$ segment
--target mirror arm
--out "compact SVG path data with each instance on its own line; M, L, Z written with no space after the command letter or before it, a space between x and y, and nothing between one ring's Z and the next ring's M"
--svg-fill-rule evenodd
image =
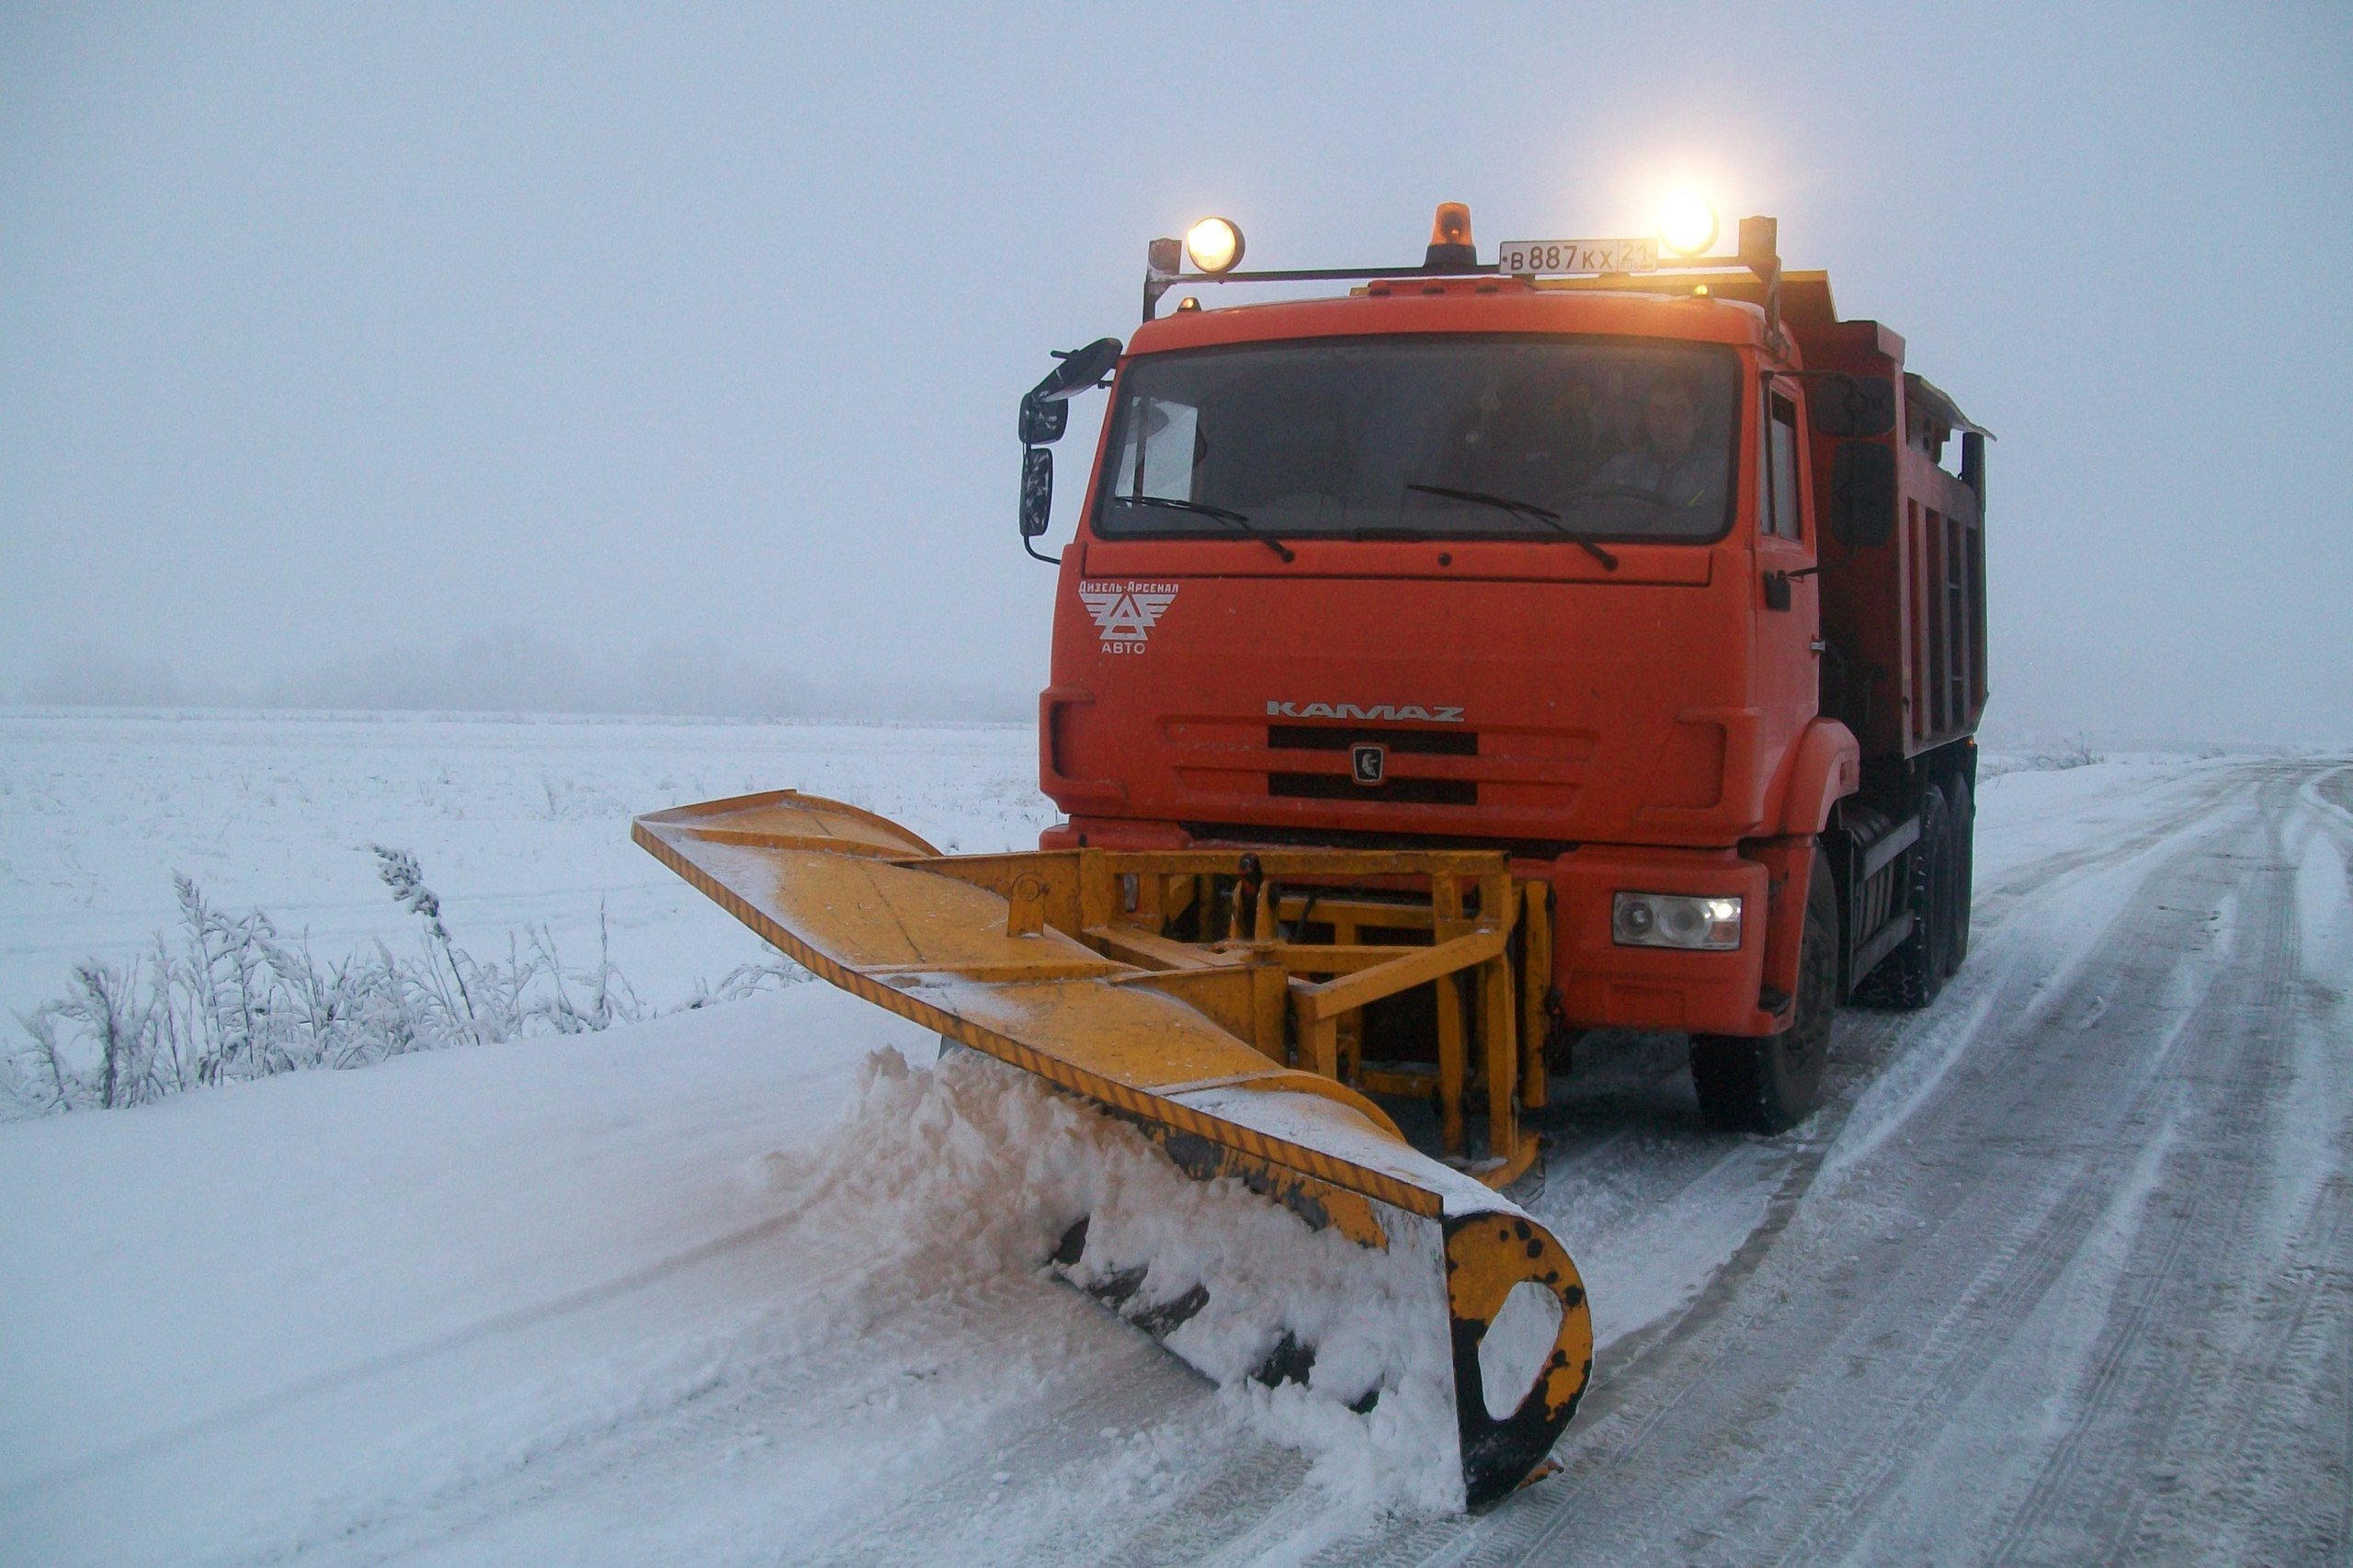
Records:
M1052 351L1058 365L1021 399L1019 432L1023 446L1019 524L1024 551L1033 559L1058 567L1062 558L1042 554L1031 541L1051 530L1052 463L1049 444L1058 441L1066 431L1070 401L1083 392L1109 385L1123 347L1118 339L1105 336L1073 350Z

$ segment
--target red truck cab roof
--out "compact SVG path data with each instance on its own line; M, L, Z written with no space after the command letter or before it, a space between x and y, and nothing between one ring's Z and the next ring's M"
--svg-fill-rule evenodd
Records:
M1717 293L1580 290L1553 289L1514 278L1420 278L1374 280L1347 297L1244 304L1218 309L1182 310L1142 324L1128 346L1131 356L1252 342L1395 333L1471 333L1586 334L1728 344L1760 350L1767 346L1762 310L1748 302Z

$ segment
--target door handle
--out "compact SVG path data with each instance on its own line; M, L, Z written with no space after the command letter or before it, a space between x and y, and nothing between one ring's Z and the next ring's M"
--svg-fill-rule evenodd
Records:
M1792 608L1791 583L1797 579L1813 575L1821 571L1818 564L1793 570L1767 572L1762 579L1766 607L1770 610L1786 611Z

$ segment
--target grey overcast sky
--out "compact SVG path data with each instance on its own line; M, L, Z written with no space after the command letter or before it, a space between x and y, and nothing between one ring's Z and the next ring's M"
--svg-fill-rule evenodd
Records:
M61 652L163 665L194 682L254 684L296 669L509 627L595 659L704 640L813 676L1041 683L1052 578L1016 544L1014 403L1056 348L1132 328L1145 241L1214 210L1243 223L1256 265L1416 258L1437 200L1468 200L1480 239L1638 231L1666 184L1694 183L1725 211L1777 213L1789 265L1829 267L1843 312L1890 323L1923 370L1990 428L1995 719L2027 731L2353 744L2353 6L1701 6L1645 5L972 6L10 6L0 16L0 696Z

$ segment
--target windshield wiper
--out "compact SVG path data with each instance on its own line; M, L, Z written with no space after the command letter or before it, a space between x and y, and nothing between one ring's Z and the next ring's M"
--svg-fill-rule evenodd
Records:
M1408 482L1406 490L1492 506L1537 520L1575 543L1600 562L1608 570L1616 571L1619 564L1617 558L1596 542L1572 531L1556 512L1533 504L1485 492Z
M1287 563L1296 560L1295 553L1281 540L1251 523L1246 516L1225 508L1179 498L1129 494L1113 496L1115 500L1126 505L1177 510L1207 517L1234 527L1268 546Z

